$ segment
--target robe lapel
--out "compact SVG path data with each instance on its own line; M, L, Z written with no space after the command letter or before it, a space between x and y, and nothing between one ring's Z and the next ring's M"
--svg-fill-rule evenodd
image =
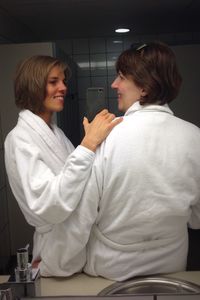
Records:
M28 110L24 110L20 112L19 117L22 120L34 131L37 133L40 138L55 155L64 163L66 160L67 155L66 152L66 148L59 138L56 135L49 127L41 118L30 111ZM52 129L57 130L56 126L54 125Z
M143 105L140 105L139 101L137 101L126 111L125 116L129 115L135 112L142 111L146 111L153 112L151 111L163 112L168 113L173 115L173 113L171 109L169 108L168 104L162 105L151 104L142 106Z

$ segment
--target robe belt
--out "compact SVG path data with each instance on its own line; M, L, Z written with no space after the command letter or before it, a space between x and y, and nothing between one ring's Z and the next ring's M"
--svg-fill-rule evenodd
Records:
M154 248L167 246L168 245L172 243L173 241L177 241L177 235L169 238L161 239L158 240L158 239L146 241L141 241L139 242L135 241L134 243L130 244L120 244L116 242L111 240L107 237L101 232L96 224L93 227L93 233L96 237L99 240L107 246L113 249L125 252L137 251L154 249Z
M51 231L52 231L54 225L52 224L45 224L47 225L37 226L36 228L36 232L40 233L41 234L47 233Z

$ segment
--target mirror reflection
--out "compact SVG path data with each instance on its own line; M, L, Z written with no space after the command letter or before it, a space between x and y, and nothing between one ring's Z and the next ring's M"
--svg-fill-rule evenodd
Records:
M98 92L94 97L99 96L99 90L103 92L103 96L99 101L111 112L118 116L124 115L118 108L117 92L110 86L116 77L115 63L121 52L133 45L136 47L144 43L159 40L169 45L176 55L177 62L183 81L179 95L169 106L176 116L192 123L200 128L198 91L199 93L199 75L200 63L199 54L200 46L199 23L189 31L177 25L180 16L177 12L177 18L172 18L174 32L171 27L168 31L164 30L159 32L153 28L152 32L145 31L138 33L132 31L128 34L117 36L113 33L106 36L97 32L90 36L86 30L82 36L75 35L58 38L53 36L47 39L32 39L27 42L23 35L16 42L14 38L15 34L11 37L8 31L2 32L2 41L0 47L0 59L1 63L0 82L1 107L0 114L0 235L1 239L0 248L0 275L10 274L16 266L16 254L18 249L30 245L29 252L31 261L32 257L33 239L34 228L28 225L14 197L7 179L4 161L4 141L7 134L16 124L19 111L14 103L13 77L16 66L21 60L34 55L49 55L60 59L68 64L71 70L72 74L68 82L68 92L65 98L65 103L63 111L57 112L54 116L55 121L76 148L80 144L84 136L84 128L82 123L84 116L95 115L98 109L97 104L88 108L88 104L91 100L91 93L87 93L89 88ZM190 245L187 264L187 271L199 271L200 263L197 253L199 245L199 230L188 229ZM81 274L73 277L80 290L85 279ZM114 281L99 278L99 287L104 288ZM0 10L0 15L4 16L4 12ZM51 278L43 284L51 282ZM94 285L91 280L89 286ZM64 279L59 279L60 284ZM197 7L195 13L199 13ZM175 1L177 6L179 2ZM142 19L143 14L139 17Z

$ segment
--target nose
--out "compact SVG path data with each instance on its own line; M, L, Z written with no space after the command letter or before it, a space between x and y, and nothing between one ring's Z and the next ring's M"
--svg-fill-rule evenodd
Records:
M67 91L67 87L66 82L65 84L62 80L61 82L60 80L59 89L66 92Z
M118 88L117 79L117 78L112 82L111 87L111 88L115 89Z

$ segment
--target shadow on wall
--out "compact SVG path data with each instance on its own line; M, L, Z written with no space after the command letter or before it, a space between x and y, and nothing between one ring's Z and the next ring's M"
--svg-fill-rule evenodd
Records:
M200 230L188 229L189 235L189 250L187 264L187 271L195 271L200 270Z

